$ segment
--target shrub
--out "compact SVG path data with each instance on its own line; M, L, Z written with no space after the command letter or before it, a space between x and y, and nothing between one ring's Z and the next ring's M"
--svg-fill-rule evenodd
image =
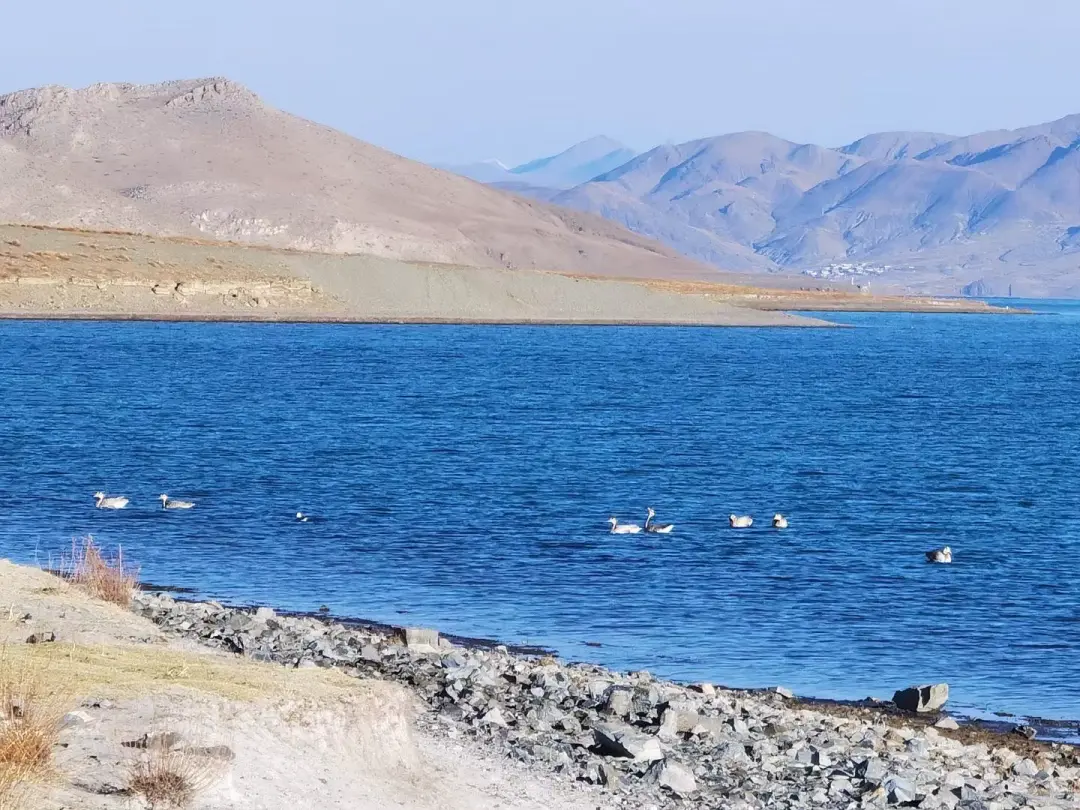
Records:
M30 786L50 770L53 748L58 739L61 715L57 702L44 695L37 679L30 671L19 671L10 665L5 655L0 654L0 810L18 810L25 807Z
M107 556L90 535L80 540L73 540L71 555L62 559L59 569L60 575L93 597L125 607L129 607L138 585L138 569L127 565L123 558L122 548L118 547L115 555Z
M151 745L140 759L132 764L128 786L128 793L142 798L151 810L180 810L189 806L198 794L210 786L218 776L219 764L212 758L187 749L171 749L164 745Z

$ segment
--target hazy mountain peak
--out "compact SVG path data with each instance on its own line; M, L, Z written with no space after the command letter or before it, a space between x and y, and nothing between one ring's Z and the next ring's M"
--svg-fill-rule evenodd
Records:
M921 132L883 132L868 135L840 148L839 152L872 160L888 160L911 159L945 143L955 140L954 136L939 133Z
M622 144L602 134L580 142L557 154L537 159L514 167L510 171L516 179L534 186L559 189L569 188L597 177L621 165L635 156L635 152Z

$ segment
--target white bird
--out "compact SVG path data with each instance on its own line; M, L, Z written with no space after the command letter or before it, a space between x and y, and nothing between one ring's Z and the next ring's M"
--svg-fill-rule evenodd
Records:
M950 546L945 546L941 548L926 552L926 558L928 562L937 563L948 564L952 562L952 554Z
M784 529L788 528L788 519L779 513L773 515L772 524L773 527L779 529Z
M193 508L195 504L192 502L174 499L170 499L166 494L162 494L158 496L162 503L162 509L189 509Z
M611 525L610 533L615 534L635 534L641 532L641 527L635 524L619 524L616 517L612 516L608 521Z
M105 493L100 491L93 494L96 501L96 508L101 509L122 509L126 507L129 502L128 498L120 496L107 497Z
M750 528L753 524L753 517L748 515L738 516L732 513L729 517L729 523L732 528Z
M300 522L310 522L310 516L305 514L301 512L296 512L296 520Z
M668 534L672 532L674 528L674 524L659 524L650 522L654 518L656 513L652 507L647 507L647 517L644 528L646 532L655 533Z

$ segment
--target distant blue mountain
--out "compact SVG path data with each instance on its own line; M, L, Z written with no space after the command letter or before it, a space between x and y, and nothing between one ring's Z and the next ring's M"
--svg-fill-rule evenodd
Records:
M763 132L743 132L660 146L638 155L609 138L595 137L563 152L485 176L484 182L504 190L603 216L641 234L664 242L687 255L731 271L799 271L815 277L918 292L1005 295L1011 287L1020 296L1080 297L1080 114L1017 130L998 130L961 137L929 132L880 132L836 148L791 142Z
M543 197L551 196L552 191L569 189L614 169L634 157L637 152L606 136L597 136L577 144L557 154L540 158L509 169L496 159L477 163L443 167L448 170L484 183L493 184L518 193L532 193L532 196Z

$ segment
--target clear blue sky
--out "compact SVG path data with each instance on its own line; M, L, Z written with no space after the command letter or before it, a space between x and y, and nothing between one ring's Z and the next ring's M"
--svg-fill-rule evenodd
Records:
M837 145L883 129L924 129L957 133L1037 123L1080 111L1075 56L1080 38L1080 2L1073 0L591 0L183 0L175 3L146 0L44 0L4 4L0 92L51 83L80 86L102 81L144 82L222 74L246 83L270 103L418 159L450 163L497 156L511 163L553 152L594 134L608 134L637 148L744 129L763 129L794 140Z

